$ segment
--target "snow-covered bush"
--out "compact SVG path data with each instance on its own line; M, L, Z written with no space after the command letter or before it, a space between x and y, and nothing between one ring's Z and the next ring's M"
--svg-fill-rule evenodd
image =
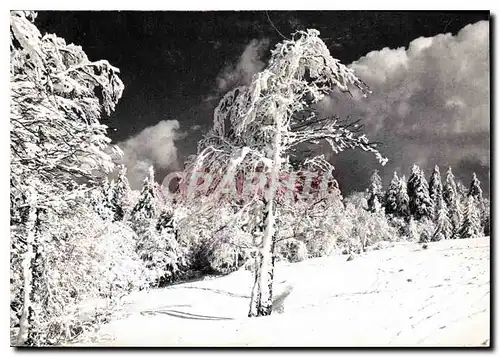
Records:
M277 243L276 252L278 256L281 260L285 260L293 263L302 261L308 258L308 254L306 244L302 241L292 238L287 239L278 241Z
M287 241L292 242L296 241L305 243L304 249L309 257L317 257L330 255L335 250L337 237L344 234L348 226L348 222L341 222L343 215L344 207L342 202L343 198L337 186L324 195L306 197L306 199L295 201L294 200L284 201L279 207L279 217L277 220L277 234L278 242L283 241ZM280 248L279 242L276 247Z
M186 253L184 257L187 269L193 274L211 270L210 265L206 259L207 253L207 248L212 237L216 230L223 226L227 218L223 213L230 213L225 211L223 206L219 207L223 211L221 216L217 220L215 217L219 211L215 209L209 210L203 210L204 202L205 197L200 197L199 201L186 203L177 208L176 212L178 219L178 240L186 248Z
M400 235L395 227L389 223L389 218L381 211L373 213L367 210L365 204L366 200L360 200L357 193L354 198L350 198L346 199L346 207L336 218L337 225L332 231L335 236L335 240L337 248L348 253L358 253L367 249L368 247L381 241L396 241L400 239Z
M178 244L170 234L163 234L155 229L155 220L151 222L140 228L135 227L135 231L138 237L136 245L136 250L137 254L144 262L149 274L152 278L152 286L159 286L163 285L167 282L172 281L174 276L178 272L179 249Z
M391 214L387 216L387 219L390 225L395 228L396 231L399 236L403 239L407 239L408 237L408 232L409 220L404 218L395 216Z
M236 270L244 264L249 257L252 249L251 243L252 241L251 235L240 229L233 227L224 227L214 234L212 241L206 249L206 259L212 270L217 273L222 274L227 274Z
M30 345L52 345L73 339L87 329L93 328L104 322L117 310L122 296L132 291L144 288L148 283L145 266L135 253L135 242L137 238L133 231L121 223L104 222L85 202L72 205L71 213L40 215L39 238L44 251L38 251L36 262L33 305L34 317L30 326ZM14 285L23 281L15 279ZM19 297L14 296L12 300L16 301Z
M431 219L427 218L423 218L415 222L415 224L416 234L419 240L419 242L430 242L436 230L434 222Z

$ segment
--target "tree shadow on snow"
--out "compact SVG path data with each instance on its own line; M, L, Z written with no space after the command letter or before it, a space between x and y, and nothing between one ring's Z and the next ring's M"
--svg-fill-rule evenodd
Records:
M242 295L229 292L222 290L210 288L193 286L181 286L177 287L171 287L171 289L192 289L203 290L208 291L227 296L239 298L250 298L250 296L248 295Z
M142 311L140 315L149 315L149 316L153 315L162 314L170 316L184 319L199 320L233 320L233 318L223 317L211 316L195 314L176 310L166 309L164 310L150 310Z

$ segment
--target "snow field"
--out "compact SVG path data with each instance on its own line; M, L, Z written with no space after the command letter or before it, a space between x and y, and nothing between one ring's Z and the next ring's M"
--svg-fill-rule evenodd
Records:
M250 271L241 270L220 278L175 285L162 289L136 293L127 297L125 309L127 317L112 321L95 334L86 336L85 344L109 346L381 346L475 346L488 345L490 336L490 252L489 237L473 239L451 240L428 244L427 250L414 243L398 243L392 248L369 252L347 262L345 255L312 259L299 263L279 263L276 267L274 299L283 300L284 312L258 318L247 318L253 276Z

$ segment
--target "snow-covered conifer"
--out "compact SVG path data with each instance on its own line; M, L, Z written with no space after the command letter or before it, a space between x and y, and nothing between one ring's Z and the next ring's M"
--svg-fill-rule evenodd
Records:
M461 228L463 220L463 211L460 196L457 191L457 185L451 167L447 170L445 182L443 188L443 198L446 204L448 209L449 219L452 225L452 238L459 238L459 232Z
M482 234L481 224L480 217L480 213L478 208L476 199L472 195L467 197L467 202L462 225L460 229L459 236L461 238L471 238L480 237Z
M483 215L483 221L484 235L489 237L491 233L491 229L490 224L491 226L490 218L491 214L490 207L490 201L486 199L483 199L484 204L483 202L484 211L482 217Z
M473 175L469 190L467 196L471 196L476 200L476 204L479 212L482 230L484 230L485 218L486 214L485 210L484 201L480 184L480 182L475 173L473 173Z
M143 220L143 226L137 231L138 239L136 249L139 256L145 263L154 281L154 286L162 286L174 280L179 268L181 257L181 252L179 244L174 233L166 229L158 231L151 220L148 226Z
M399 190L400 180L396 172L394 172L393 177L387 190L385 194L384 204L385 206L385 213L388 215L395 215L398 210L398 194ZM404 190L406 194L406 186Z
M128 180L126 176L126 167L120 164L117 179L110 184L108 198L110 211L112 212L112 217L113 221L122 221L129 207L130 203L130 193L131 191Z
M436 226L433 237L432 236L432 241L438 241L451 238L453 232L453 228L450 220L447 206L444 201L442 197L439 198L438 206L436 222Z
M159 191L156 183L154 179L154 170L151 165L148 176L144 181L143 186L136 203L131 213L131 217L132 225L138 236L137 249L137 253L145 263L147 268L153 277L155 282L155 286L162 286L167 283L173 281L179 269L180 260L182 259L181 249L177 240L178 234L173 212L169 211L162 211L162 204Z
M148 176L143 180L143 186L136 203L132 210L131 215L131 220L138 224L143 221L148 222L145 224L149 225L149 220L155 219L159 216L160 204L158 197L158 192L156 183L154 177L154 169L151 165L148 172Z
M446 176L445 183L443 187L443 198L449 209L453 204L453 203L457 198L457 188L454 175L453 175L451 167L449 167L447 171Z
M408 196L407 188L407 184L406 177L403 175L399 180L398 185L396 205L397 209L396 214L400 217L404 219L408 219L410 215L410 207L409 209L410 200Z
M434 170L429 181L429 196L431 200L433 209L432 210L432 218L437 221L438 212L440 204L440 200L442 196L443 188L439 168L436 164Z
M464 205L466 205L467 201L467 197L469 192L469 189L459 180L457 180L456 183L457 199Z
M107 177L105 177L102 182L101 186L98 185L89 192L89 203L94 211L104 220L112 220L113 216L110 206L109 201L109 191L110 185L109 181Z
M476 173L473 173L472 179L469 190L467 196L471 196L475 198L478 203L482 203L481 202L483 198L482 194L482 190L480 186L480 182L476 175Z
M368 210L371 212L379 212L382 206L383 202L383 189L382 180L378 174L378 170L375 170L372 175L370 179L370 184L368 190L368 198L367 202L368 206Z
M429 195L428 185L422 170L415 163L412 168L412 172L407 184L409 203L410 212L415 219L419 220L425 217L430 218L432 215L432 206L431 201Z

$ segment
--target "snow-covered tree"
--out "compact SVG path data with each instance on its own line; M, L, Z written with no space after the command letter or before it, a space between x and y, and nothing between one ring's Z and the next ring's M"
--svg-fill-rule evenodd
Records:
M443 198L447 206L448 210L449 218L452 225L452 238L459 238L459 232L461 228L463 220L463 211L460 196L457 191L457 185L450 166L447 171L446 176L445 183L443 187Z
M419 165L414 164L412 168L412 172L407 184L408 195L409 199L409 204L410 212L415 219L418 220L425 217L430 219L432 216L432 204L429 195L428 185L423 172L418 166Z
M442 197L439 198L438 206L436 222L436 226L433 237L432 236L432 241L438 241L451 238L453 231L453 227L449 218L449 214L447 206Z
M490 207L490 201L487 199L483 199L483 203L484 211L482 215L483 217L484 236L490 236L491 232L491 228L490 226L491 224L490 219L491 214Z
M21 265L22 269L22 310L19 321L19 331L17 344L21 346L28 344L35 344L32 334L35 330L34 325L36 317L36 313L35 302L38 285L35 281L37 273L35 272L36 268L36 253L39 248L38 233L37 200L37 192L33 186L30 186L27 191L26 203L27 213L26 222L24 228L26 242Z
M480 182L476 175L476 173L473 173L472 179L469 190L467 196L471 196L475 198L477 202L481 202L483 198L482 194L482 190L480 186Z
M143 186L136 203L131 212L131 221L134 229L138 236L137 247L137 253L144 261L151 274L154 278L154 286L161 286L173 281L179 270L180 266L184 264L183 259L183 251L178 241L178 230L174 212L168 208L167 210L163 203L158 186L154 179L154 170L151 165L148 175L143 182Z
M126 176L126 167L120 164L117 178L111 182L109 189L108 198L108 204L109 208L112 213L113 221L122 221L129 208L130 202L130 195L131 191L128 180Z
M462 183L463 182L459 180L457 181L456 182L456 186L458 199L462 202L461 203L465 205L467 201L467 197L469 192L469 189Z
M200 143L196 157L191 160L188 172L195 175L209 168L211 174L222 178L223 184L234 180L238 171L255 173L259 166L268 181L261 199L264 207L261 217L261 223L254 233L260 240L260 249L252 294L249 316L270 315L272 307L272 286L274 274L274 248L276 240L276 194L280 172L291 172L289 156L297 152L301 144L308 143L313 145L323 140L337 153L347 149L357 148L374 153L382 163L386 161L365 136L359 133L359 127L328 118L318 118L315 112L310 110L312 105L320 101L336 87L342 91L348 91L350 86L357 87L363 94L368 92L366 86L355 76L353 71L341 64L330 55L329 51L316 30L308 30L295 33L292 40L285 40L273 50L267 67L261 72L254 75L250 85L238 87L225 95L215 110L213 127ZM330 172L333 166L325 160L323 155L305 159L306 165Z
M416 227L418 234L419 238L419 242L422 243L430 242L433 238L435 231L435 225L434 223L430 218L426 217L422 217L420 220L416 221Z
M102 185L96 187L89 192L89 202L95 212L104 220L112 220L113 216L109 202L110 183L106 176L102 181Z
M403 175L399 180L396 199L396 205L397 209L396 214L400 217L407 220L410 216L410 200L408 194L406 177Z
M21 278L23 295L30 299L19 299L17 294L13 295L14 305L21 305L18 343L30 345L50 344L52 340L48 338L56 324L54 320L62 314L61 309L52 309L50 301L61 299L62 291L50 289L48 276L50 256L59 256L67 252L53 249L53 229L48 229L50 223L58 216L71 213L73 204L82 200L92 186L114 167L108 148L111 140L106 135L106 126L99 122L102 112L110 115L121 96L124 87L118 76L119 70L104 60L93 62L89 60L81 47L71 44L53 34L42 35L33 22L37 15L30 11L11 11L10 16L10 124L11 221L12 274ZM32 273L19 275L18 261L21 256L25 257L23 267L28 266ZM54 267L53 274L60 274L64 265Z
M251 234L245 231L237 225L227 224L216 231L207 247L206 254L207 261L214 272L221 274L226 274L236 270L245 263L246 263L253 251Z
M63 39L51 34L42 36L32 21L37 16L33 12L19 11L12 11L10 17L11 48L10 79L10 103L11 175L16 178L13 182L13 190L21 190L22 183L33 177L53 186L55 194L78 187L76 181L87 184L96 180L95 172L109 172L113 167L111 156L105 151L109 146L110 140L106 134L107 127L99 122L102 110L108 114L112 112L121 96L124 87L118 76L119 70L104 60L93 62L89 60L81 47L66 43Z
M462 227L463 223L464 215L464 207L457 195L457 198L453 201L451 205L448 209L450 221L452 225L452 238L460 238L460 231Z
M367 202L368 206L368 210L371 212L379 212L382 206L383 202L383 189L382 180L378 174L378 170L374 170L370 179L370 184L367 190L368 194L368 198Z
M295 252L292 251L285 253L286 247L295 249L299 247L295 244L291 242L295 240L306 243L305 249L310 257L315 257L326 256L331 254L336 247L338 241L346 241L345 237L349 236L351 230L350 223L344 213L343 197L337 185L336 187L329 195L321 196L316 196L311 200L305 200L286 202L281 202L280 207L280 214L277 221L277 238L279 242L278 247L283 256L295 256ZM364 209L366 208L366 200L363 196Z
M165 232L174 235L175 239L179 238L178 237L178 233L177 220L173 210L168 210L164 209L160 214L157 221L156 226L156 230L160 232Z
M277 250L278 256L286 261L291 262L299 262L307 259L308 255L306 244L302 241L292 238L281 240L277 243Z
M155 229L154 224L141 227L137 232L138 238L136 248L137 253L144 262L153 280L153 286L163 286L168 283L172 282L178 272L182 257L181 248L173 233L166 230L159 231Z
M459 234L460 238L473 238L482 236L481 222L480 218L480 214L476 199L472 195L467 197L467 202L463 222Z
M148 172L148 176L144 179L142 188L137 201L132 210L131 215L131 221L135 224L141 224L141 222L147 222L144 224L149 225L151 220L155 220L158 218L161 208L158 188L154 178L154 169L152 165Z
M447 171L446 176L445 183L443 187L443 198L449 209L451 207L453 203L457 198L457 189L454 176L451 167L449 167Z
M473 175L469 190L467 194L467 197L471 196L476 200L476 204L478 208L479 212L482 230L484 230L485 221L487 213L485 211L484 198L483 200L482 190L480 184L480 182L475 173L473 173Z
M434 170L429 181L429 196L431 200L433 209L432 212L432 219L437 220L438 213L440 202L442 196L443 190L439 168L436 164Z
M385 194L384 204L385 208L385 213L388 215L395 215L398 211L398 195L400 183L400 180L396 172L394 172L393 177L387 190ZM404 189L406 195L406 186Z

